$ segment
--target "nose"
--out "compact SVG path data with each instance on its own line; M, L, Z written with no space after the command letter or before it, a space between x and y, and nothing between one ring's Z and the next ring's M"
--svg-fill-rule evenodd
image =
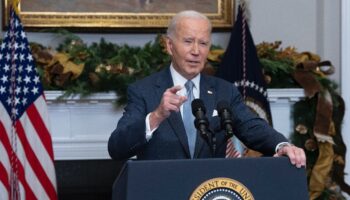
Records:
M192 46L191 53L194 55L198 55L199 53L199 46L197 42L194 42Z

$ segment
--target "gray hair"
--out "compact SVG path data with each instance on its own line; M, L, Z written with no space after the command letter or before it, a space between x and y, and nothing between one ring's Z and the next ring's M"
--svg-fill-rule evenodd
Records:
M196 11L192 10L186 10L178 13L173 17L169 23L167 30L167 36L171 38L173 38L175 31L176 33L176 28L178 21L179 21L184 18L201 19L203 19L207 21L209 26L209 30L211 33L212 27L212 25L210 20L204 15Z

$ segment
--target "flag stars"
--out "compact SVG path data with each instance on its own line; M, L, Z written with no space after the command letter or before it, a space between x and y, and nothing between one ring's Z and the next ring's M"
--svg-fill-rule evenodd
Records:
M17 28L20 24L18 20L16 18L15 23L15 27Z
M32 95L36 95L37 94L39 89L37 88L39 87L32 87L34 88L30 91L34 94Z
M15 103L15 107L16 106L20 103L20 99L17 97L16 96L14 103Z
M26 76L24 80L26 84L30 83L31 82L30 77Z
M32 72L32 68L33 70L32 66L28 65L26 68L26 70L28 73Z
M23 40L26 36L25 32L21 31L21 36Z
M4 75L1 77L1 81L4 83L8 82L8 77Z
M26 39L27 35L22 28L21 22L13 11L11 14L12 20L8 31L5 32L5 36L0 46L0 60L1 64L0 69L0 93L1 99L4 103L4 106L11 116L12 119L16 119L24 112L26 112L25 107L33 103L37 97L41 94L42 90L40 83L41 79L37 72L34 62L35 58L30 52L30 47Z
M18 86L15 90L16 95L19 95L21 92L21 88L19 87Z
M10 96L8 99L7 97L6 103L9 105L11 105L12 102Z
M28 87L24 87L23 90L24 95L27 95L28 91L29 93L29 88Z
M22 51L25 49L25 44L23 43L21 43L20 47Z
M23 70L23 65L20 65L18 68L19 72L21 73Z
M27 98L23 98L22 101L23 106L25 106L27 103Z
M8 72L10 69L9 65L5 64L4 68L3 68L5 72Z
M25 59L24 55L25 56L24 54L20 54L20 57L19 58L22 63Z
M11 112L12 112L12 115L18 116L18 109L14 108L13 108Z
M6 88L2 86L0 88L0 93L3 94L6 92Z
M18 84L21 84L22 82L22 77L20 76L18 76L17 79L16 79Z
M12 56L8 53L7 52L6 59L8 61L10 61L11 57Z
M33 59L32 55L29 54L27 58L29 62L30 61L33 61Z
M13 46L13 47L16 51L18 48L19 47L17 42L15 42Z
M15 24L16 28L21 24L17 19Z
M33 80L35 83L36 84L37 84L41 81L40 80L39 76L35 76Z
M13 60L17 60L18 58L18 54L16 52L13 57Z

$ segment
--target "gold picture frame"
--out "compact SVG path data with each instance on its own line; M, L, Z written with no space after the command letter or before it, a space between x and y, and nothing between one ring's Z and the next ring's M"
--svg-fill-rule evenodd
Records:
M23 26L30 29L57 28L61 28L84 29L93 31L106 29L123 29L142 30L162 28L166 27L170 18L176 13L181 10L188 9L196 10L205 14L212 22L214 29L224 29L231 28L233 24L234 14L234 0L165 0L100 0L98 6L95 0L23 0L19 6L20 16ZM4 0L3 11L4 26L8 24L8 13L11 0Z

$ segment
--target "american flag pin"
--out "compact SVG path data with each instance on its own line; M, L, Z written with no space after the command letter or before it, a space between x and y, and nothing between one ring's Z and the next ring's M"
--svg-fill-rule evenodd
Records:
M207 92L208 94L212 94L214 93L210 90L208 90Z

